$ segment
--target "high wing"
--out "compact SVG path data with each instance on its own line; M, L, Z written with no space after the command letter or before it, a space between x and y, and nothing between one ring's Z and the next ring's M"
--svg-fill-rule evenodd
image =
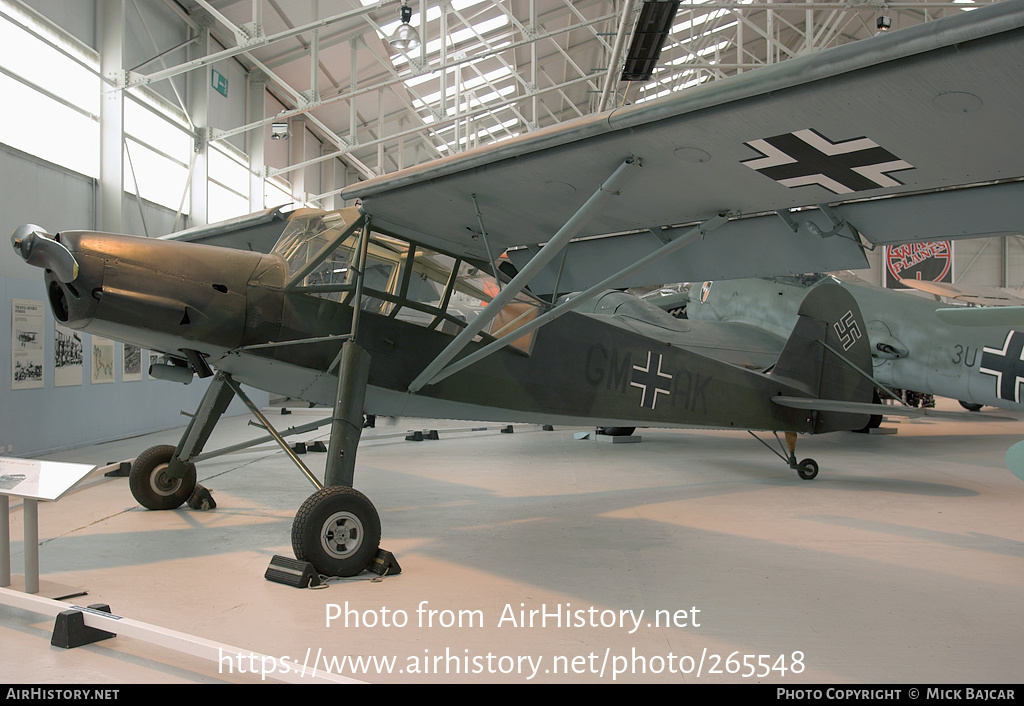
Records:
M280 236L291 210L279 206L265 209L224 221L197 226L163 236L159 239L200 243L260 252L269 252Z
M962 307L943 309L937 309L936 314L941 321L960 326L1007 326L1024 328L1024 306L1002 306L998 307Z
M996 306L1000 307L1024 305L1024 297L992 287L967 287L947 283L922 280L913 280L908 278L900 281L906 286L939 297L978 306Z
M1024 0L1007 0L984 8L804 56L683 91L665 98L596 115L352 185L341 192L344 199L358 198L375 226L455 254L486 260L506 251L518 267L560 232L575 238L563 258L552 260L529 284L537 293L580 290L618 271L621 265L650 255L654 262L641 271L627 273L616 286L866 267L861 238L875 244L989 235L1019 231L1024 220L1024 141L1018 128L1024 105ZM683 249L661 255L658 250L695 224L704 224Z

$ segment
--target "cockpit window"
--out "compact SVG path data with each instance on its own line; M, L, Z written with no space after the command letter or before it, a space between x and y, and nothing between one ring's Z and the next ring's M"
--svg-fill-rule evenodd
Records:
M351 228L354 223L346 222L344 211L326 212L313 209L301 209L294 212L272 252L282 256L289 265L289 275L293 277L301 270L314 262L320 265L315 271L308 274L304 284L319 284L344 281L348 274L349 261L345 255L351 255L352 248L336 250L332 247L331 257L324 250ZM353 244L358 232L348 238Z
M455 335L480 313L500 290L499 284L492 275L469 262L413 244L386 234L372 232L367 252L361 309ZM355 289L356 265L362 228L355 208L331 213L305 208L294 213L273 251L287 260L290 279L288 286L293 290L347 304ZM486 339L501 338L510 334L542 313L545 304L521 292L495 316L485 329ZM529 353L534 335L528 333L509 345Z

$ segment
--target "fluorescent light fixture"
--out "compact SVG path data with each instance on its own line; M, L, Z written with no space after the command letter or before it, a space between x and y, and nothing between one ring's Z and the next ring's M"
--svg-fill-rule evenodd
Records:
M636 25L621 77L621 81L648 81L652 75L663 47L667 39L679 6L679 0L645 0Z

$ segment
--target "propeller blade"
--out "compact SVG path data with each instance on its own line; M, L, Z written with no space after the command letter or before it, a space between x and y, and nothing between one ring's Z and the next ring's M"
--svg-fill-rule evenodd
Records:
M78 277L79 265L72 253L62 244L55 240L39 226L27 224L17 227L12 236L12 244L14 248L28 264L51 270L62 283L69 283Z

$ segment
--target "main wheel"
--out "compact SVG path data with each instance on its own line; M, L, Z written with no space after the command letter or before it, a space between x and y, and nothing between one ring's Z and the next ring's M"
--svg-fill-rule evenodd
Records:
M800 478L806 480L812 480L817 476L819 468L816 462L812 459L803 459L798 465L796 469Z
M310 562L319 573L330 576L353 576L364 570L377 555L381 533L380 521L376 509L366 496L354 489L342 486L334 486L321 489L308 498L298 510L292 526L292 546L297 559Z
M129 487L135 499L146 508L154 510L164 510L177 508L189 498L195 489L196 481L196 470L194 464L188 464L187 470L183 478L172 478L167 475L167 469L175 451L176 446L162 445L152 447L142 452L135 460L129 472Z
M870 433L871 429L879 428L883 420L883 415L879 414L875 414L870 416L867 424L863 427L854 431L860 433ZM881 399L877 389L873 393L872 403L876 405L881 404Z

